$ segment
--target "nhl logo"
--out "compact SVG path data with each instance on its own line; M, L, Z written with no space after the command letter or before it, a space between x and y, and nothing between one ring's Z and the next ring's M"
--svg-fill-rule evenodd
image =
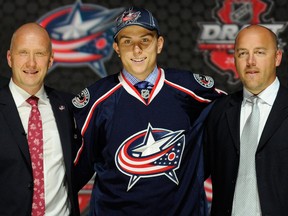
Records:
M141 95L143 99L148 99L150 95L150 91L147 89L141 89Z
M230 17L233 22L240 24L244 23L248 23L252 20L253 12L251 2L244 2L240 3L233 3L231 6L231 12Z

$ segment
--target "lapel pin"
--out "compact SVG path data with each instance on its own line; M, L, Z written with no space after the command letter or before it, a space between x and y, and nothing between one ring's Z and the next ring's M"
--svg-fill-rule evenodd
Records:
M64 109L65 111L65 107L66 106L63 105L59 106L59 110L63 111Z

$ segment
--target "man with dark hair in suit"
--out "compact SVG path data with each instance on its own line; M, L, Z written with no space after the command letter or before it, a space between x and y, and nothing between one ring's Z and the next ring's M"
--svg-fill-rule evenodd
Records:
M48 216L57 215L61 216L80 215L78 203L77 192L72 187L74 179L73 161L77 150L76 145L76 130L72 113L65 102L65 95L44 85L44 79L53 62L53 55L51 41L47 32L44 28L36 23L27 23L16 30L12 37L10 48L7 53L8 63L12 70L12 78L7 86L0 91L0 149L0 215L11 216L43 215Z

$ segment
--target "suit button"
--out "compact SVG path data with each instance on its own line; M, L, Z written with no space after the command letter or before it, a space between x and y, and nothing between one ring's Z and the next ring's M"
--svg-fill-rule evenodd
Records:
M33 190L34 184L33 183L29 183L28 186L29 189Z

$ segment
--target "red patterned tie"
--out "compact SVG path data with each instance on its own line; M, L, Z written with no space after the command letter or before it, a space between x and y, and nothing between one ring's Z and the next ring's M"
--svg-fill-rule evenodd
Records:
M44 187L43 159L43 141L42 122L40 113L38 107L38 102L39 98L32 96L26 100L32 107L29 119L28 126L28 141L30 154L32 165L34 184L33 202L32 207L32 216L43 216L45 213Z

